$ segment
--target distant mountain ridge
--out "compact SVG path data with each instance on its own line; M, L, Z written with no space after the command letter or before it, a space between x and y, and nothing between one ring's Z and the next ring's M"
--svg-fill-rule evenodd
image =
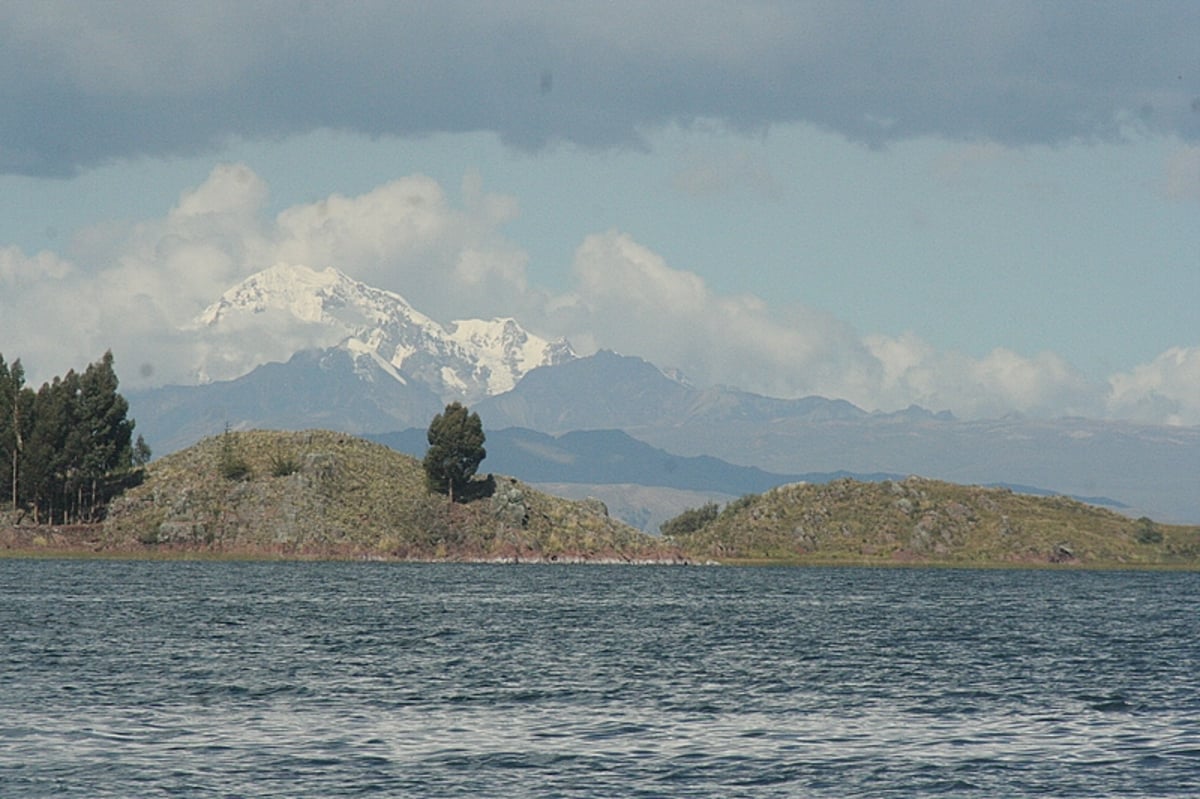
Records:
M640 358L602 350L590 356L552 367L532 369L514 390L482 400L474 407L490 428L523 427L553 433L592 429L636 429L642 427L721 421L802 418L812 421L860 419L871 415L847 401L813 396L796 399L777 399L725 387L698 388Z

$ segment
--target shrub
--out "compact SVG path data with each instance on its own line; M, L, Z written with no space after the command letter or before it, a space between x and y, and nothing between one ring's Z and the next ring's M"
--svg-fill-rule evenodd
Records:
M719 510L718 505L714 502L710 502L698 508L687 509L677 516L661 524L660 531L665 538L671 538L688 535L698 531L717 518Z
M218 467L222 476L231 481L237 481L248 479L251 475L251 470L249 464L237 448L234 436L227 423L222 439Z
M293 453L278 451L271 458L271 472L274 477L285 477L293 474L299 471L300 467L300 461Z

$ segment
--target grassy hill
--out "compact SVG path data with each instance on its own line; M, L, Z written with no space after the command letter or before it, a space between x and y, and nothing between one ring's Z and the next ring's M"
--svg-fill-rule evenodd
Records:
M149 464L145 481L114 502L103 525L74 529L16 525L0 530L0 548L10 552L39 551L251 557L307 557L549 561L690 561L877 564L1033 565L1054 563L1139 568L1200 566L1200 527L1169 526L1121 515L1065 497L1043 497L917 478L868 482L844 479L822 484L792 484L733 501L697 530L675 525L670 539L655 539L611 517L598 499L571 500L550 496L507 476L479 480L474 501L451 505L444 496L428 492L420 463L410 456L351 435L325 431L285 432L253 431L218 435Z
M867 483L847 479L825 484L793 484L735 501L699 530L673 535L673 541L695 556L732 560L778 560L795 562L1001 564L1072 563L1088 565L1189 566L1200 564L1200 528L1159 525L1147 519L1136 520L1065 497L1035 497L1001 489L966 486L912 477L899 481Z
M480 481L480 497L469 503L450 505L445 496L428 492L421 465L416 459L353 436L325 431L286 432L252 431L217 435L150 464L145 482L114 502L103 528L101 548L207 552L252 555L474 559L587 560L670 560L676 555L659 541L611 518L599 501L570 501L549 496L511 478L495 477L494 487Z

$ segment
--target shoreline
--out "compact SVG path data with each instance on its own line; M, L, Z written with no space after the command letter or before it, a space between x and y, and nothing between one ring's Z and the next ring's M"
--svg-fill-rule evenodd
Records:
M427 563L600 565L641 565L692 566L705 564L678 552L651 554L643 552L628 553L606 550L594 552L566 552L544 555L529 551L503 551L487 553L449 553L391 552L369 549L354 544L292 545L255 546L250 544L220 545L125 544L113 545L106 540L103 523L88 525L22 525L15 527L0 527L0 559L161 560L195 561L366 562Z
M481 565L524 565L723 566L769 568L845 568L1106 571L1154 572L1161 571L1200 571L1200 562L1158 563L1013 561L972 561L811 557L807 558L699 558L680 553L668 556L626 555L618 552L564 553L545 556L531 552L469 553L394 553L366 550L360 547L328 545L303 547L130 545L110 546L103 539L103 524L59 526L24 525L0 528L0 560L80 560L234 562L445 563Z

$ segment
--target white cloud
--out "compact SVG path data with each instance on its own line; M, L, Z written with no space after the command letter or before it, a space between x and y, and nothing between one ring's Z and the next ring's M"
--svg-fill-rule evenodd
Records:
M464 184L465 208L452 207L439 183L422 175L396 179L354 198L335 194L319 202L291 207L280 213L273 227L270 262L300 263L316 268L335 267L366 282L401 293L423 311L440 320L481 314L488 307L520 304L527 288L525 275L526 253L503 238L498 229L518 213L513 198L485 193L476 178L469 175Z
M587 237L575 255L576 293L570 301L559 300L559 312L568 318L560 333L581 332L580 340L642 356L661 365L678 367L699 383L725 383L782 397L807 393L856 394L875 366L850 328L825 314L797 308L786 318L752 295L725 296L715 295L698 275L669 267L661 257L623 233L612 231Z
M1200 425L1200 347L1172 347L1147 364L1140 365L1128 372L1116 374L1110 378L1111 392L1108 405L1109 414L1118 418L1126 418L1144 422L1184 425Z
M1015 412L1046 416L1094 414L1102 408L1103 387L1089 381L1055 353L1045 352L1033 357L1024 356L1005 348L997 348L981 358L973 358L959 353L937 350L910 332L898 337L868 336L866 340L871 352L882 363L884 378L878 394L880 408L899 407L911 402L933 410L949 409L962 417L993 417Z
M14 247L0 248L0 284L10 291L23 286L37 284L47 279L60 280L68 277L74 270L73 265L51 252L43 251L33 256L27 256L21 249Z

